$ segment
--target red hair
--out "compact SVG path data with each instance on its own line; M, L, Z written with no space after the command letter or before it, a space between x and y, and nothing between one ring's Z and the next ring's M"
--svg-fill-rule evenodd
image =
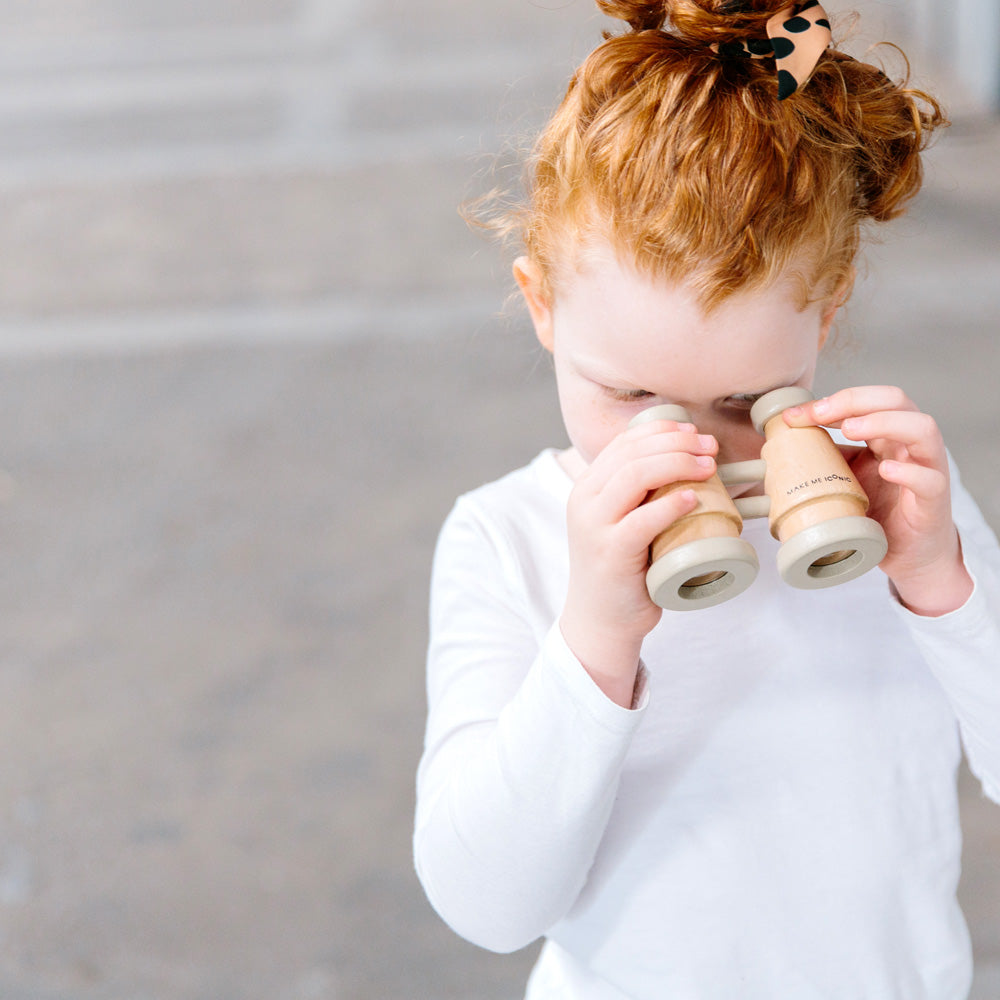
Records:
M654 3L596 0L604 12L629 22L630 31L606 39L575 72L563 101L538 139L531 163L526 204L505 219L541 271L549 297L557 289L561 271L575 267L589 242L605 241L646 276L693 282L706 309L734 292L768 285L786 272L801 280L805 300L850 287L863 222L896 217L922 184L921 154L933 129L947 123L935 99L891 80L879 69L831 48L824 53L806 86L779 103L773 61L720 56L710 43L764 35L763 23L784 4L779 0L749 0L733 15L731 0L679 0Z

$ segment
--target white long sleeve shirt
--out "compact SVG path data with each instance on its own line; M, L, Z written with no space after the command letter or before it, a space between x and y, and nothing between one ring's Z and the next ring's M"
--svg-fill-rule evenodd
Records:
M1000 549L975 504L954 477L954 512L975 591L963 607L941 618L919 618L895 601L880 570L826 591L798 591L779 581L767 522L747 522L743 533L760 555L761 573L747 592L713 609L665 614L645 644L633 711L608 701L568 649L557 625L567 586L566 504L572 484L550 450L528 466L459 499L441 532L433 570L426 744L420 767L414 846L418 873L432 904L457 933L490 950L510 951L547 938L526 995L535 1000L965 1000L972 977L968 934L955 897L961 849L955 782L962 742L987 794L1000 802Z

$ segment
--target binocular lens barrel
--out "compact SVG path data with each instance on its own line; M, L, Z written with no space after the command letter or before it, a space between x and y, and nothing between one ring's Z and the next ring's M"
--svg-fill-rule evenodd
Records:
M751 585L759 569L756 552L740 535L744 517L768 515L772 535L782 543L777 555L777 567L784 582L801 589L817 589L844 583L861 575L881 562L888 548L882 526L865 516L869 500L830 435L821 427L790 428L780 416L786 408L812 400L812 393L800 387L788 387L768 393L753 405L750 419L765 438L760 461L721 467L708 481L667 484L651 496L691 488L699 498L698 506L667 529L653 542L647 579L648 594L657 605L670 610L693 610L717 605L738 595ZM631 425L657 420L692 422L685 408L674 405L651 407L633 418ZM765 496L734 502L723 483L758 481L762 469Z

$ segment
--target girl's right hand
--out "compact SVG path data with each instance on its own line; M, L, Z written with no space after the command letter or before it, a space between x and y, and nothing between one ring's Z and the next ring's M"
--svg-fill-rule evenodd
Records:
M698 435L693 425L655 420L629 429L613 439L577 479L568 502L569 586L560 624L567 645L602 690L620 705L631 708L642 640L658 623L663 611L650 600L645 583L649 547L656 536L698 505L693 491L680 490L644 503L651 491L671 483L707 480L716 470L717 440L709 435Z

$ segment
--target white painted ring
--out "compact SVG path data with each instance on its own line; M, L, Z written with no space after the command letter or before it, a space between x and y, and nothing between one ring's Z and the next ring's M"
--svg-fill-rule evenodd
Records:
M807 527L782 544L777 555L778 572L786 583L800 589L819 589L840 584L859 577L879 564L885 556L888 547L884 531L879 523L867 517L852 516L833 519ZM839 562L816 566L817 561L838 552L851 553Z
M752 584L760 567L755 550L746 540L728 536L695 540L663 554L647 571L646 582L651 600L664 609L676 611L696 610L713 606L736 597ZM690 585L690 580L717 573L723 574L720 578L706 583Z

